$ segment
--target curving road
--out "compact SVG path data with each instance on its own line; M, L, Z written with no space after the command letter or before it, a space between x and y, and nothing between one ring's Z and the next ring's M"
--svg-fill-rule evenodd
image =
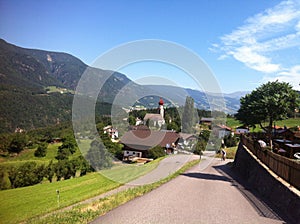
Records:
M91 223L109 223L116 224L121 223L136 224L134 223L145 224L166 224L189 223L187 224L212 223L235 223L239 224L258 223L284 223L288 222L282 218L271 209L271 205L257 197L244 186L226 163L228 163L216 158L211 160L207 158L198 165L194 167L187 172L174 179L151 192L141 197L135 199L127 203L96 219Z

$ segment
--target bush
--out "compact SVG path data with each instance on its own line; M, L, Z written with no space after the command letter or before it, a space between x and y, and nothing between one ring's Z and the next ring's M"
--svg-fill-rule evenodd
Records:
M29 186L40 183L43 180L45 167L43 166L45 165L39 165L38 166L36 162L26 162L17 168L15 167L10 167L12 168L8 171L9 175L9 179L13 188L15 188Z
M165 152L164 148L163 148L159 146L156 146L152 148L148 151L148 157L150 158L157 159L157 158L165 156Z
M236 146L239 140L238 137L230 135L226 136L224 138L224 143L226 147L232 147Z
M10 189L11 188L11 184L9 178L8 179L8 174L6 170L0 170L0 190Z
M45 157L47 153L47 150L48 144L44 142L45 143L41 143L38 147L34 153L34 156L37 157Z

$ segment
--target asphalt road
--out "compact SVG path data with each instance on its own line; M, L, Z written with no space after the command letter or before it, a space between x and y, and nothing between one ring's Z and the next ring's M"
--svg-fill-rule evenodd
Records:
M209 223L231 223L245 224L252 223L286 223L281 217L272 210L268 203L260 199L244 187L226 163L228 163L216 158L211 161L207 159L202 161L199 165L194 167L187 172L174 179L151 192L141 197L135 199L127 203L96 219L92 223L116 224L120 223L133 224L137 223L142 224L167 224L186 223L190 224Z

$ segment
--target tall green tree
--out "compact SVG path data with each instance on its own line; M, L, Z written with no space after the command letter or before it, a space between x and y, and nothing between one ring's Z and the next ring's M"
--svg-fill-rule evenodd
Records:
M196 117L195 115L194 100L192 97L188 96L186 98L183 114L182 117L182 132L185 133L192 133L193 131L193 126L195 123Z
M109 152L107 148L105 147L103 143L98 140L95 140L91 143L90 148L85 157L89 162L92 167L96 170L102 170L100 169L110 168L112 165L112 156Z
M240 108L235 116L235 117L245 125L254 127L258 124L262 129L266 131L269 135L271 137L273 122L280 120L287 119L288 113L295 110L295 108L299 107L299 95L292 87L289 83L284 82L274 81L262 85L250 93L240 99ZM267 121L269 126L265 127L264 128L263 123Z

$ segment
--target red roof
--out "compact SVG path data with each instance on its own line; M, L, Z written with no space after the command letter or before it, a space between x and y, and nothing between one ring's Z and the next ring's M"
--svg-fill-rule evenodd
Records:
M220 129L224 129L230 131L231 131L231 128L225 125L217 125L216 128Z
M163 99L161 98L160 97L159 105L163 105L164 103Z

